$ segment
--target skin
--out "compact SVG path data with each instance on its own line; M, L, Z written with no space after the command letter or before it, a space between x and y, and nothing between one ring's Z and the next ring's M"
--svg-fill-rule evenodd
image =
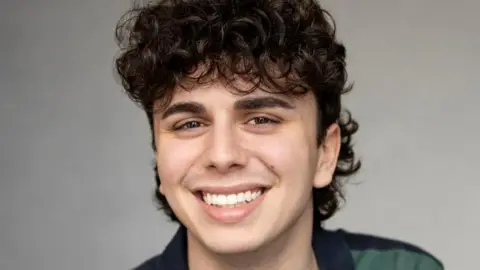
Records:
M197 87L190 91L176 90L170 103L165 108L158 108L154 116L154 128L157 151L156 155L161 183L160 192L165 195L174 212L188 230L188 255L191 270L243 269L318 269L311 246L311 236L313 217L311 192L313 187L322 188L331 182L340 146L340 131L336 123L329 127L322 144L318 147L316 139L317 108L313 94L309 93L299 98L292 98L278 94L272 94L259 90L246 95L234 94L218 82ZM264 200L252 214L238 223L226 224L215 221L208 217L192 191L200 186L225 186L253 183L270 186Z

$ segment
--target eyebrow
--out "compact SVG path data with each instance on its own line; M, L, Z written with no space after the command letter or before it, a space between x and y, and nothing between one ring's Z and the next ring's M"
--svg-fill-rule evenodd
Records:
M180 102L172 105L165 110L162 114L162 119L164 119L174 114L181 113L202 114L206 113L206 109L202 104L195 102Z
M256 97L254 98L247 98L236 101L234 105L235 110L258 110L268 108L276 108L293 109L296 107L288 102L278 98L274 97ZM205 106L197 102L180 102L172 105L165 110L162 114L161 119L164 119L172 115L182 113L201 114L205 114L206 110Z
M234 107L237 110L256 110L268 108L276 108L293 109L296 107L295 106L291 104L291 103L281 99L274 97L257 97L253 98L247 98L239 100L235 102Z

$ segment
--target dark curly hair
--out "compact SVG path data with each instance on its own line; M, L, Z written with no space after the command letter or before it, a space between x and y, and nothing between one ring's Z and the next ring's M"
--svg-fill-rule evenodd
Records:
M339 207L340 200L344 198L342 191L342 178L354 174L360 167L360 162L356 159L351 143L352 135L358 130L358 124L341 105L341 96L352 88L347 82L345 66L346 48L336 40L334 19L314 0L167 0L145 5L134 5L117 24L116 40L121 50L115 64L123 86L131 99L141 106L146 112L152 134L152 148L156 151L153 130L153 101L169 102L175 89L180 86L187 90L191 86L205 83L210 80L221 80L230 84L241 79L252 83L253 87L247 90L234 88L241 94L257 89L290 95L302 95L310 91L314 93L318 110L317 139L320 146L330 124L338 123L341 131L341 146L338 161L331 184L323 188L313 189L314 213L314 226L320 226L322 221L332 216ZM166 199L159 191L160 180L155 166L156 185L155 196L164 212L174 221L178 221ZM200 66L202 71L199 76L197 71Z

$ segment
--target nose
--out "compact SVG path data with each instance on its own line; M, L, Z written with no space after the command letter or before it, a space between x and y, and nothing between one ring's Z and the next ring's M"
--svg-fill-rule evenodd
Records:
M205 155L206 167L211 170L215 170L221 173L226 173L230 171L244 167L247 162L247 156L245 151L241 145L238 134L232 125L225 124L223 125L216 125L211 131L206 149Z

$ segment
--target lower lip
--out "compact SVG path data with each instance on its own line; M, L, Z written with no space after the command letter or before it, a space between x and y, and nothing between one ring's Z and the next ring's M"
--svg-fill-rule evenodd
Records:
M265 197L267 190L265 190L259 197L252 201L248 203L238 205L234 207L219 207L205 203L201 198L198 198L204 210L209 217L221 223L237 223L245 219L258 207Z

